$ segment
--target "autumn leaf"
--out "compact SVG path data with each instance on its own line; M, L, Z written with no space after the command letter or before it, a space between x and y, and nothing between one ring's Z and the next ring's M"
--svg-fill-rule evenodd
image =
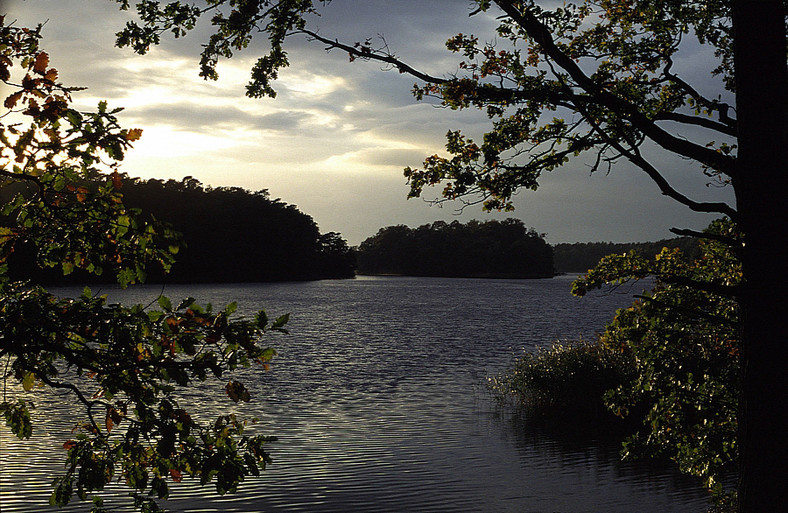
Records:
M126 133L125 137L128 142L133 142L138 140L141 138L143 130L142 129L134 128L136 129L131 129Z
M26 391L30 391L34 387L35 381L35 377L34 373L30 372L29 372L25 374L25 375L22 382L24 390Z
M121 176L117 171L113 171L111 177L113 185L113 187L117 190L122 188L122 180Z
M49 55L45 52L41 52L36 56L33 68L34 71L40 74L44 74L49 64Z
M23 91L19 91L12 94L7 97L4 103L4 106L9 109L13 108L24 93Z
M0 227L0 244L4 243L13 239L15 232L13 229L6 227Z
M240 401L245 402L249 402L250 398L250 394L246 388L243 384L237 381L229 381L226 387L226 392L230 399L237 403Z

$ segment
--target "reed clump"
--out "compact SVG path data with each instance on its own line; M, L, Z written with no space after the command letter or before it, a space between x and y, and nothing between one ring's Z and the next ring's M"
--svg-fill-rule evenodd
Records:
M513 367L494 377L488 378L487 387L500 402L513 400L525 406L530 413L564 417L595 416L613 416L606 406L604 398L606 393L632 381L636 375L636 367L632 357L624 353L607 348L602 343L581 340L566 343L558 341L549 346L525 351L515 361Z

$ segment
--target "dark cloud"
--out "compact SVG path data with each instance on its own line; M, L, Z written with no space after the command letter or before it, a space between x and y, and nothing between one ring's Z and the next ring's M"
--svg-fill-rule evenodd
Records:
M311 117L308 113L295 111L285 111L268 114L255 114L233 107L223 107L185 103L159 104L134 109L133 114L128 117L133 120L144 120L149 123L156 124L171 125L196 131L212 133L218 128L229 129L258 130L280 132L288 132L299 129L302 124Z

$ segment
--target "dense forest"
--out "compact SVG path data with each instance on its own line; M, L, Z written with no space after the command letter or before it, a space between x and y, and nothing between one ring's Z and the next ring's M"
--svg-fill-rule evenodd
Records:
M296 208L277 199L271 199L265 190L254 192L235 187L206 188L196 179L187 177L180 181L144 180L125 178L122 183L123 202L128 207L138 209L160 222L168 224L182 236L175 263L167 276L155 268L148 271L148 282L166 281L170 283L205 282L252 282L354 277L355 258L353 252L339 234L331 232L322 235L313 219ZM59 268L50 273L35 268L29 255L31 248L18 248L10 261L13 277L22 278L35 275L39 280L54 283L63 282ZM102 278L75 273L65 279L70 283L94 282Z
M554 260L556 271L561 273L580 272L584 273L598 264L601 258L611 254L621 254L633 251L646 258L650 258L659 253L663 247L674 248L679 248L690 262L699 256L698 239L691 237L680 237L653 242L629 243L596 242L582 243L565 243L553 245Z
M552 276L557 272L583 272L596 266L603 256L634 251L645 257L654 256L664 247L679 247L689 259L697 256L697 239L685 237L642 243L621 243L601 242L548 245L540 234L516 219L446 223L439 221L413 228L402 225L385 227L364 241L355 252L337 232L322 234L312 218L278 199L271 199L265 190L254 192L235 187L207 188L191 176L179 181L145 180L123 177L122 188L124 203L180 233L179 250L171 272L167 275L156 269L149 269L148 282L188 283L213 282L254 282L353 277L357 265L359 274L385 274L422 276L539 278ZM64 278L60 269L41 270L34 266L33 248L22 246L9 259L11 276L16 279L32 277L47 283L93 283L104 280L78 271ZM8 201L17 188L5 187L0 192L3 201Z
M536 231L526 228L520 219L508 219L502 222L496 221L481 222L473 220L464 225L457 221L450 223L438 221L415 228L400 225L383 228L374 236L363 241L357 251L358 274L388 274L420 276L537 278L554 276L552 249Z

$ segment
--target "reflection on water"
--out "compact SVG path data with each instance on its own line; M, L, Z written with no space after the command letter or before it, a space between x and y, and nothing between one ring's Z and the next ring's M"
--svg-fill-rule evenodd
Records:
M271 339L279 353L271 372L246 377L258 400L238 413L262 418L256 429L280 438L270 449L275 462L261 477L247 480L236 495L217 496L213 490L185 481L176 487L166 506L175 511L202 512L231 511L343 512L348 511L480 512L581 511L628 512L703 511L706 495L694 482L656 465L620 463L615 443L600 437L559 434L526 421L519 412L496 407L482 386L483 378L504 369L521 349L547 344L556 339L592 337L619 307L631 302L631 294L580 299L569 296L569 278L533 281L459 280L403 278L368 278L346 281L276 284L168 287L165 294L178 299L189 295L218 306L236 299L247 315L263 305L272 316L292 311L291 335ZM62 465L62 444L70 427L63 405L55 418L40 418L47 428L30 442L15 442L4 427L0 429L0 504L3 512L46 511L52 476ZM183 400L192 407L212 414L233 408L216 383L215 388L193 389ZM160 290L153 285L122 292L110 290L110 300L148 303ZM53 397L36 398L41 414ZM116 505L126 494L116 486ZM89 509L79 505L69 509L82 511Z

